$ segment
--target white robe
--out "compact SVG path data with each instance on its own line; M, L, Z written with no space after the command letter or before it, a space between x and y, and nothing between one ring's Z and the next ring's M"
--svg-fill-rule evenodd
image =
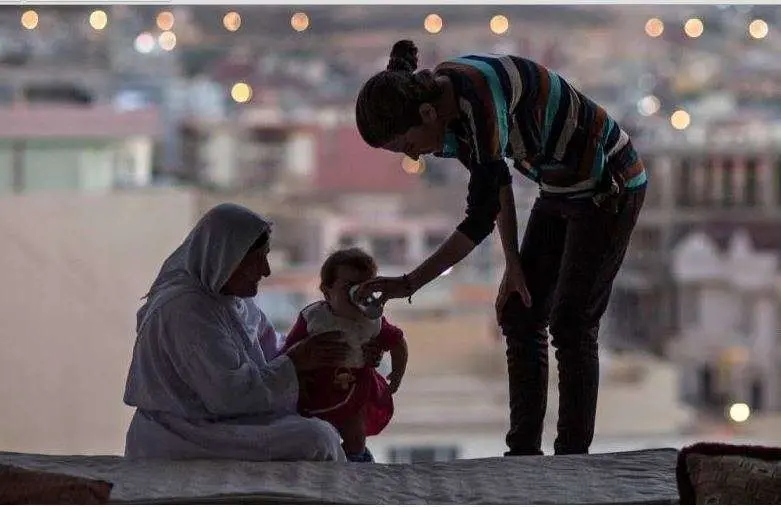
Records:
M345 460L338 433L326 422L297 415L298 382L296 372L289 357L279 354L280 337L254 300L221 295L219 291L251 246L262 233L271 229L268 221L243 207L223 203L204 215L184 242L165 262L137 316L137 338L128 375L124 402L137 408L127 433L125 455L131 458L228 458L261 461L274 460Z

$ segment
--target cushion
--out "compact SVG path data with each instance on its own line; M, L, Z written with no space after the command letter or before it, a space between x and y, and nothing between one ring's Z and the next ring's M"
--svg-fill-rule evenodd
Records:
M95 480L61 474L31 470L14 466L0 464L0 504L103 504L108 503L113 484L104 481Z
M781 448L775 448L756 446L743 446L715 443L700 443L684 448L679 452L676 471L678 489L681 504L781 504Z

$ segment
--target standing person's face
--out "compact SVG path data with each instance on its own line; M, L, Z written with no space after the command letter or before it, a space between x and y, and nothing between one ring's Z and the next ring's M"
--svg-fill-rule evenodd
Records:
M234 271L223 287L221 292L226 295L230 295L242 298L248 298L256 296L258 292L258 285L262 278L268 277L271 273L268 259L268 255L270 251L270 246L267 242L263 247L248 253Z
M353 304L349 296L349 289L354 285L362 283L372 278L375 274L347 266L339 266L336 271L336 277L333 284L329 287L322 287L325 298L331 307L334 313L343 317L355 320L366 318L357 306Z
M444 145L445 133L445 124L438 115L436 110L431 104L425 103L420 106L420 113L422 120L422 124L409 129L403 134L394 138L383 146L384 149L394 152L405 154L416 161L420 155L441 151Z

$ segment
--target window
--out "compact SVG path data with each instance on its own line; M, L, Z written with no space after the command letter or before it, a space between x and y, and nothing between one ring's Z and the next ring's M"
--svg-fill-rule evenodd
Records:
M677 187L678 189L678 193L677 204L681 206L691 206L694 200L693 194L695 193L695 187L693 179L693 172L692 161L687 158L681 159L680 170L680 176Z
M678 328L683 330L690 329L699 325L700 315L700 308L699 291L693 287L682 287L677 290L678 310Z
M756 158L751 158L746 161L745 170L745 175L743 197L743 204L749 207L753 207L757 205L758 191L758 162Z
M737 202L739 198L736 186L735 184L736 168L733 158L728 158L723 161L721 173L721 182L722 180L720 201L724 207L731 207Z
M370 239L371 251L380 265L387 264L399 266L406 264L407 254L407 242L405 236L377 236Z
M716 170L717 164L714 159L708 159L706 164L702 164L697 168L700 173L701 187L699 190L699 199L698 204L708 206L712 205L714 202L714 195L719 183L716 179Z
M781 202L781 157L777 157L775 161L775 168L774 173L776 176L776 188L775 203Z
M450 461L458 459L460 453L458 446L435 446L430 446L391 447L388 451L388 458L390 463L406 463L437 462Z
M698 369L698 398L701 404L707 405L713 403L715 398L714 379L712 368L708 365L701 365Z
M750 297L741 297L737 326L737 331L745 336L740 337L745 341L754 333L755 311L755 299Z
M444 243L449 235L449 232L429 232L425 234L424 245L426 252L430 252L435 250L443 243Z

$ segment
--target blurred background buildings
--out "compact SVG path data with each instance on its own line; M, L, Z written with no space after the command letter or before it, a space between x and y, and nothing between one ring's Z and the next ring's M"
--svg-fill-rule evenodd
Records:
M452 231L464 211L467 173L456 163L429 158L418 163L365 145L353 125L354 98L362 82L385 65L390 47L398 38L413 38L420 47L423 67L465 52L509 52L534 59L560 73L606 108L631 134L650 172L649 196L602 328L603 377L594 452L681 444L702 439L779 444L781 393L779 338L781 226L781 9L772 5L413 6L115 6L0 7L0 232L3 291L0 295L0 449L50 453L121 453L130 410L120 401L134 337L135 311L164 258L208 207L222 201L240 202L274 219L273 276L263 284L259 300L282 332L303 306L316 297L319 263L335 248L358 244L375 255L384 274L401 273L418 263ZM391 427L371 443L377 457L388 462L500 455L507 422L505 351L491 312L503 259L495 234L457 267L417 295L413 306L391 302L388 316L406 331L412 355ZM520 224L537 191L514 175ZM556 389L551 390L547 450L555 423Z

